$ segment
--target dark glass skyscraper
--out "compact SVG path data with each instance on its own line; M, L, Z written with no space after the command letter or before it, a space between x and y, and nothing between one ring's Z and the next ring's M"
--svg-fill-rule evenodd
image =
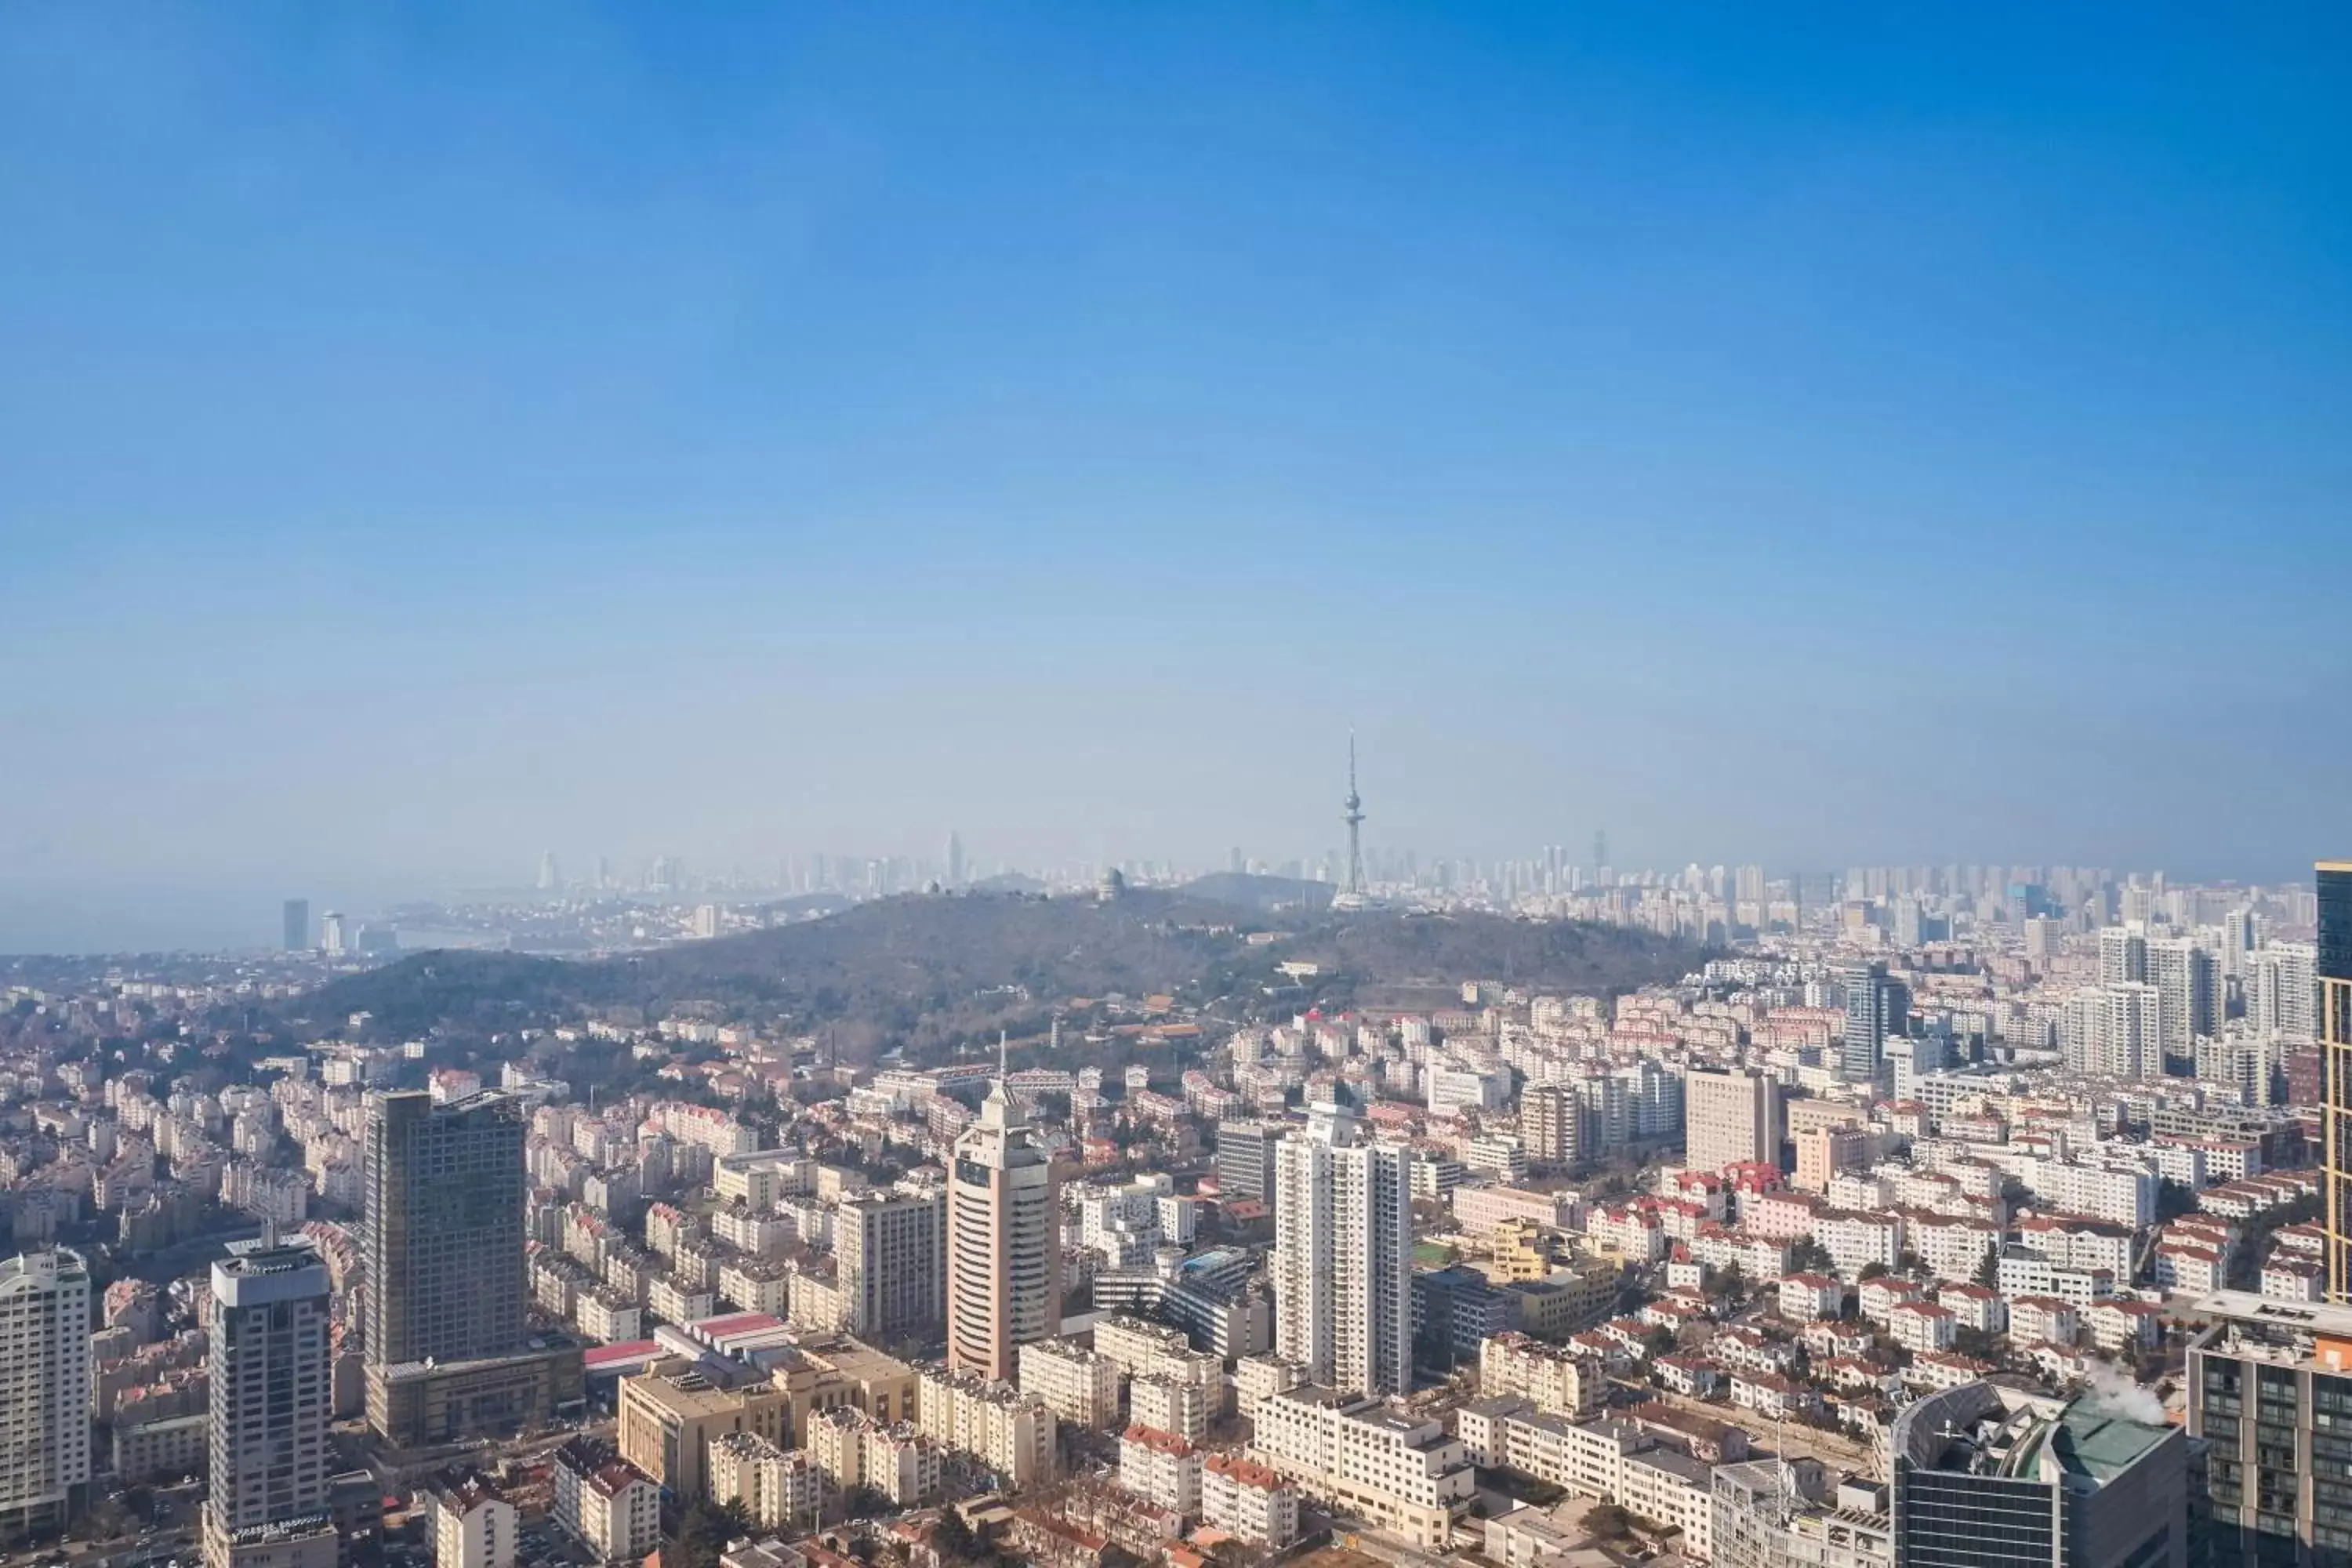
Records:
M2187 1438L2176 1426L2135 1417L2089 1396L2065 1403L1975 1382L1918 1400L1899 1414L1892 1431L1895 1568L2188 1568Z
M522 1102L494 1091L440 1105L423 1090L379 1094L372 1100L365 1172L365 1237L369 1276L364 1331L370 1423L388 1441L406 1447L520 1427L579 1395L580 1349L530 1337L524 1226L526 1120Z
M1874 1081L1884 1056L1884 1042L1888 1036L1906 1032L1911 998L1907 986L1887 977L1885 963L1874 963L1851 968L1839 975L1846 994L1845 1015L1840 1061L1846 1080L1864 1084Z
M2320 861L2315 868L2317 900L2316 963L2325 1183L2324 1203L2327 1300L2352 1305L2352 860Z

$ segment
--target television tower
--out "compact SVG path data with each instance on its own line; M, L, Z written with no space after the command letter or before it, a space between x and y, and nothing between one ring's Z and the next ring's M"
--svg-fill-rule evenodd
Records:
M1367 903L1360 851L1360 825L1364 818L1361 799L1357 787L1355 737L1351 730L1349 740L1349 790L1344 801L1343 821L1348 829L1348 862L1345 886L1335 905L1345 908L1361 908Z

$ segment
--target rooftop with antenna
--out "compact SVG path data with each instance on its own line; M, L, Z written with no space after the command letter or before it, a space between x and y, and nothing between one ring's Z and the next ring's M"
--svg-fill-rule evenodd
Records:
M1341 889L1334 898L1330 908L1336 910L1354 910L1370 908L1371 900L1365 885L1360 846L1360 826L1365 819L1357 780L1356 739L1351 729L1349 744L1349 788L1343 802L1342 820L1348 830L1347 876Z

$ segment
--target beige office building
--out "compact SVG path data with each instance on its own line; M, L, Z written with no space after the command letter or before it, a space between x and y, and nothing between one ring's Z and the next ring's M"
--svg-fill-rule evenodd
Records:
M948 1222L948 1359L950 1366L1009 1384L1017 1376L1018 1346L1058 1333L1061 1309L1059 1222L1056 1185L1047 1155L1000 1078L990 1090L978 1119L957 1141L950 1167Z
M1686 1164L1694 1170L1715 1172L1731 1164L1756 1162L1777 1163L1781 1141L1779 1083L1770 1078L1750 1073L1694 1070L1685 1078Z

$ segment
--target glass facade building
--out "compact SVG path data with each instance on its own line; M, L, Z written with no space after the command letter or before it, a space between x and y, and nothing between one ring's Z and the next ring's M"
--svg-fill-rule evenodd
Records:
M2317 981L2323 1153L2325 1171L2323 1221L2326 1230L2326 1300L2352 1305L2352 861L2321 861L2315 868L2317 902L2315 963Z
M2189 1568L2188 1442L2178 1427L2142 1420L2089 1396L2066 1403L1978 1383L1945 1391L1907 1405L1893 1427L1895 1535L1899 1568Z

